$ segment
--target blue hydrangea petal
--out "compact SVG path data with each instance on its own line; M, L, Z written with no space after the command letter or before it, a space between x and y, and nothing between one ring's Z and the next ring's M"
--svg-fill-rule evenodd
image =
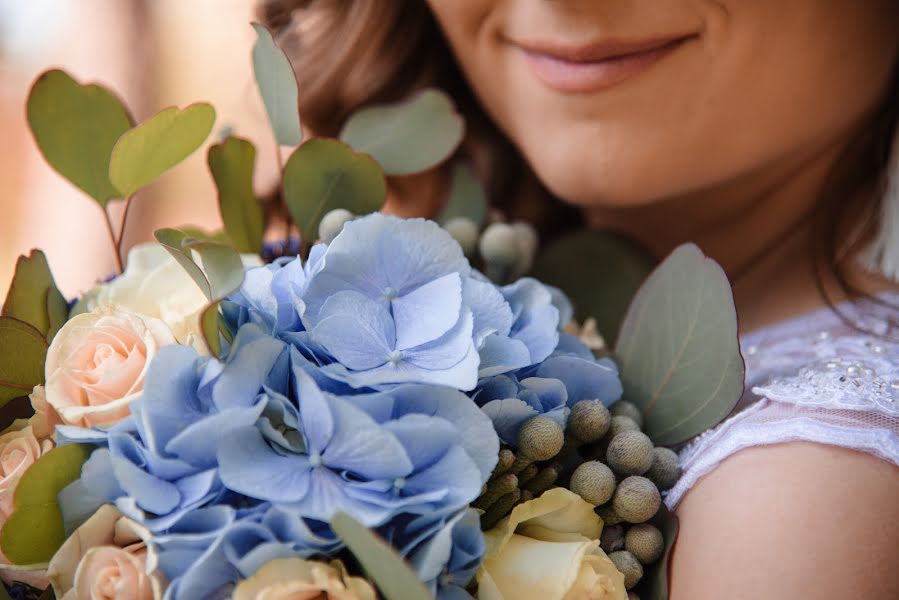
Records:
M247 427L233 431L229 443L221 445L218 450L219 472L222 482L227 488L254 498L276 502L296 502L301 500L309 493L310 467L307 457L303 455L282 456L274 452L265 441L260 431L254 427Z
M311 332L314 340L324 348L341 363L350 369L363 371L375 368L387 362L389 356L395 348L395 327L393 319L385 306L375 302L357 292L351 291L341 291L327 300L321 310L322 318Z
M531 377L520 381L521 386L528 390L534 392L539 400L541 408L539 412L547 412L554 409L566 406L568 399L568 390L562 381L552 378Z
M574 308L570 299L560 288L547 284L543 284L550 294L552 303L557 309L559 313L559 328L562 328L573 320L574 316Z
M465 283L463 290L464 302L472 312L474 319L474 324L473 328L475 344L480 350L485 338L493 333L505 338L510 333L513 321L511 308L495 285L490 282L471 277Z
M517 398L492 400L480 408L492 421L497 434L502 441L513 447L517 447L517 434L522 424L529 418L539 414L536 410L523 401Z
M299 354L294 349L292 355L294 392L294 396L297 400L299 417L301 424L301 432L304 437L308 451L322 452L330 443L337 425L331 411L331 406L312 378L305 371L298 367Z
M287 351L287 346L282 342L270 336L254 325L248 325L241 328L236 335L232 348L223 368L212 387L212 400L219 411L235 408L245 408L255 405L258 394L272 369L278 362L278 358Z
M437 418L420 414L408 414L384 424L383 428L392 433L399 441L411 460L413 470L418 471L431 466L438 462L460 437L454 424L441 418Z
M261 524L257 523L240 523L228 532L223 541L223 548L226 559L230 564L234 565L242 578L249 578L260 568L269 561L280 558L298 557L298 553L293 549L293 544L278 540L270 530Z
M432 494L437 491L443 492L438 500L430 500L435 506L408 507L409 512L424 512L437 508L458 509L466 506L477 498L481 491L482 485L480 471L470 456L460 446L453 446L434 464L405 478L404 494Z
M370 527L379 525L389 518L393 512L392 507L379 506L364 496L349 493L352 488L338 474L326 469L314 469L310 475L310 492L298 508L303 515L309 518L328 522L337 512L342 511L351 515L365 526Z
M607 407L619 399L624 391L616 369L604 363L572 356L565 355L548 358L536 371L536 375L540 377L556 378L563 382L568 391L568 401L569 407L581 400L590 399L600 399Z
M559 309L554 306L552 295L545 285L532 278L522 278L516 282L502 288L503 295L512 308L514 319L511 336L525 343L530 353L530 364L536 364L546 359L557 346L559 337Z
M134 497L140 507L144 510L158 514L167 514L179 505L181 496L176 486L169 482L158 478L148 473L129 461L119 456L113 455L111 459L113 472L118 483L127 495Z
M332 469L347 471L364 480L393 479L407 475L412 471L412 463L406 450L394 434L388 429L377 424L371 417L342 398L334 396L329 399L335 423L334 435L322 454L325 463Z
M82 466L81 477L64 488L58 495L58 500L63 518L65 530L68 535L89 518L102 505L113 501L125 493L115 478L110 476L112 469L112 461L110 451L104 447L94 450Z
M462 282L458 273L451 273L427 283L392 301L392 312L396 327L396 350L407 350L438 339L445 334L458 322L462 305Z
M483 378L510 372L531 364L531 354L527 345L521 340L507 337L498 334L489 336L484 340L480 350L480 361L478 377Z
M228 410L214 414L187 427L179 434L170 440L165 448L166 452L170 453L198 468L205 469L217 466L216 453L218 447L222 442L230 443L230 435L236 429L253 425L260 416L266 403L264 399L257 402L255 406Z
M552 356L570 354L585 359L590 360L594 359L594 355L587 345L575 336L564 332L560 332L559 337L559 342Z

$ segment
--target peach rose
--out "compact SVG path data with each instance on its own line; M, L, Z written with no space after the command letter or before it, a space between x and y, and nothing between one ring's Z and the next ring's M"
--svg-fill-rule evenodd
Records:
M56 426L63 423L59 415L53 407L48 404L46 397L46 392L44 386L38 385L33 390L29 397L33 409L35 413L29 420L29 424L33 427L34 435L39 439L44 439L53 436Z
M232 600L376 600L377 596L370 584L362 578L349 576L340 561L334 561L329 564L297 558L283 558L270 561L258 570L254 576L239 583L233 593Z
M44 453L48 452L54 447L54 443L48 439L41 441L35 436L32 426L25 420L18 420L0 435L0 528L13 511L13 499L16 488L23 475ZM21 566L11 565L8 559L0 551L0 577L9 584L15 581L26 583L35 587L47 587L43 569L35 566Z
M164 580L158 571L155 554L150 551L145 540L151 539L149 532L134 522L124 517L112 505L104 505L68 538L49 563L47 574L58 600L159 600L164 590Z
M48 351L45 367L46 382L45 387L46 399L50 406L57 411L63 423L85 427L111 425L129 415L129 404L140 394L149 364L160 346L177 343L169 328L161 320L113 308L100 308L93 312L75 316L62 327L53 340Z

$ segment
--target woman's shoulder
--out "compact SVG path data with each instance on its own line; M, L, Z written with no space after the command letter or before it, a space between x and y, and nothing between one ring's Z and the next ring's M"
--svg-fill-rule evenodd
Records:
M862 451L899 465L899 322L896 318L899 294L891 293L854 303L814 312L743 336L741 342L747 368L747 389L735 415L714 429L697 438L681 452L682 479L667 495L666 502L673 510L687 491L729 457L743 449L792 442L812 442Z

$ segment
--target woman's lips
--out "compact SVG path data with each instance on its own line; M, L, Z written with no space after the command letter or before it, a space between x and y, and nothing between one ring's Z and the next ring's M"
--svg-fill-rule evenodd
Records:
M586 46L562 46L544 43L515 43L523 53L534 75L546 86L563 93L595 93L609 88L644 71L695 36L688 35L633 43L605 43Z

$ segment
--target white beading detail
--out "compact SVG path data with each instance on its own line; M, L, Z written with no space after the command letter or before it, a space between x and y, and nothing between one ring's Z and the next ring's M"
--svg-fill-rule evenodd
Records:
M897 311L872 301L855 305L856 320L867 330L888 336L892 341L860 332L846 325L830 310L826 309L746 335L741 342L747 366L747 390L738 407L739 412L713 430L705 433L689 444L680 454L683 477L666 496L666 504L673 509L688 490L702 477L731 455L745 448L795 441L808 441L864 451L899 465L899 340L899 325L889 319ZM887 294L879 298L892 306L899 305L899 294ZM840 309L847 312L852 306L843 304Z

